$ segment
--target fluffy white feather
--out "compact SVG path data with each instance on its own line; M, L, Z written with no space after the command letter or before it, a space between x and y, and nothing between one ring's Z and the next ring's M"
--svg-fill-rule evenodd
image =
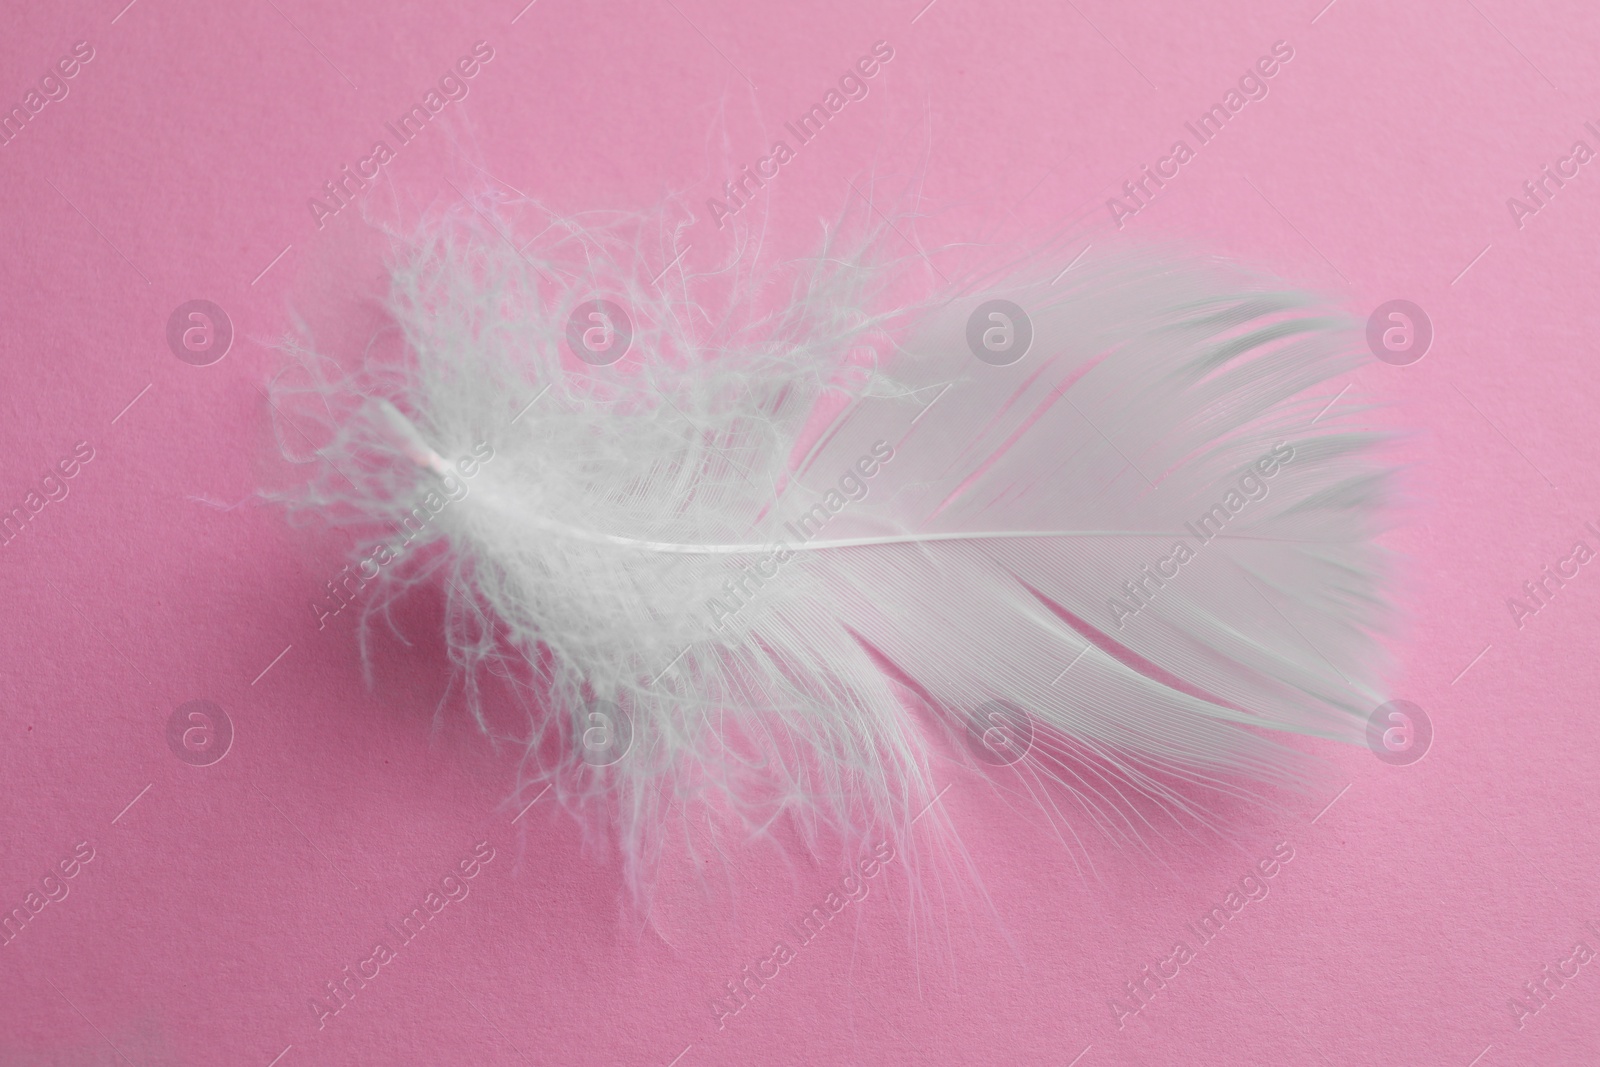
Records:
M405 340L403 357L340 370L305 344L295 350L333 416L322 468L299 502L357 533L360 561L411 538L370 580L362 626L417 581L439 582L448 600L445 637L476 714L479 671L490 664L529 687L528 777L600 806L614 826L633 884L647 879L669 807L700 801L757 828L784 814L806 831L900 834L934 794L934 753L949 741L997 741L999 760L1066 791L1102 830L1134 838L1134 794L1178 810L1193 802L1173 780L1225 788L1233 781L1293 784L1305 763L1256 727L1353 740L1377 696L1384 561L1373 543L1388 476L1347 402L1317 418L1328 397L1313 387L1358 365L1352 324L1314 299L1219 263L1133 255L1027 272L935 304L887 308L895 267L874 258L875 241L835 247L778 275L652 276L681 249L643 243L630 226L561 224L524 252L476 214L461 211L408 236L394 254L388 307ZM600 295L627 307L635 333L628 357L607 368L579 362L566 343L568 314ZM999 296L1024 308L1035 335L1024 359L1004 367L976 359L966 334L975 307ZM631 747L606 767L583 761L585 732L615 705L632 721ZM1185 525L1208 513L1219 535L1203 541Z

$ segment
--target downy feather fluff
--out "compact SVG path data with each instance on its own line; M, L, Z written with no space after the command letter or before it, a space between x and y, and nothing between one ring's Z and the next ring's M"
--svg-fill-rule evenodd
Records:
M1294 785L1306 761L1261 729L1353 740L1377 696L1384 560L1374 542L1388 478L1355 406L1315 387L1359 365L1352 322L1315 299L1221 262L1133 253L1016 270L983 287L889 308L890 279L903 279L870 238L848 248L831 235L818 255L774 277L729 271L694 279L680 265L651 281L682 248L642 241L636 226L563 220L519 253L495 215L452 212L396 243L387 308L404 341L402 355L341 368L306 341L293 348L301 373L275 382L280 411L307 390L328 405L324 461L298 502L355 533L363 597L362 632L414 583L435 582L447 600L445 639L480 725L483 668L517 681L529 699L526 780L604 815L635 887L649 875L669 813L697 801L756 830L785 815L805 833L903 833L937 793L937 761L952 752L1057 788L1091 824L1116 837L1139 837L1138 796L1178 813L1194 804L1183 786ZM601 368L575 358L565 325L579 303L599 296L625 306L635 332L626 358ZM1001 367L976 358L967 330L975 308L999 297L1023 308L1034 335L1023 359ZM594 737L619 758L584 760Z

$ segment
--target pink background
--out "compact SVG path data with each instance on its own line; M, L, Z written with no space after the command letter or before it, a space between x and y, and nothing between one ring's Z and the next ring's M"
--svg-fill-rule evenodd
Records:
M1594 711L1600 580L1591 566L1519 629L1505 603L1600 518L1600 466L1593 428L1597 176L1582 172L1519 229L1505 202L1600 120L1600 13L1572 0L1527 7L1500 0L1189 3L724 3L717 0L372 3L73 0L11 7L0 41L0 102L10 106L81 39L96 55L0 155L5 224L2 506L9 510L81 439L96 456L1 554L9 619L0 638L0 908L13 908L82 840L96 855L0 955L0 1064L1078 1064L1559 1064L1600 1061L1600 962L1587 965L1520 1029L1506 1002L1600 923ZM324 276L360 233L354 210L316 227L306 202L478 40L495 49L465 98L384 168L390 189L418 204L456 197L446 181L503 182L569 210L649 207L676 190L695 213L687 262L708 270L732 247L701 205L878 39L893 45L893 62L762 194L779 247L796 252L870 175L923 172L924 246L1032 237L1082 216L1092 241L1178 239L1254 262L1341 297L1356 316L1399 296L1426 308L1437 336L1422 362L1357 373L1410 426L1418 506L1390 542L1406 554L1410 619L1391 692L1426 708L1437 738L1421 763L1391 768L1360 747L1319 746L1349 785L1284 812L1241 815L1236 848L1135 855L1089 840L1094 876L973 772L950 763L942 798L984 874L992 908L954 904L936 929L910 929L896 864L720 1031L708 1003L844 873L843 863L782 865L767 848L735 852L713 880L669 867L653 927L621 908L615 867L582 851L571 821L550 803L506 806L512 770L452 714L432 722L446 674L429 597L406 619L419 644L383 646L377 689L363 687L349 615L319 632L307 603L344 561L341 537L288 526L249 494L304 476L274 453L262 393L291 304L315 310ZM1116 237L1103 203L1281 39L1294 60ZM470 888L320 1030L308 1001L481 839L497 851ZM1121 1028L1107 1003L1278 840L1295 856L1221 936ZM200 697L222 705L238 733L225 760L200 768L176 760L164 735L173 708ZM166 348L167 315L194 297L221 304L238 334L220 363L194 368ZM932 255L951 274L968 262L955 250Z

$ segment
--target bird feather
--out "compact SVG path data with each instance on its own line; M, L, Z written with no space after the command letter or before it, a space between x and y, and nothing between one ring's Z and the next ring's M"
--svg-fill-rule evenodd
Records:
M1184 804L1180 782L1294 784L1306 768L1270 731L1352 740L1378 698L1387 562L1376 542L1392 478L1357 404L1328 411L1319 385L1360 365L1352 322L1321 300L1222 261L1140 251L1087 257L1067 271L1023 267L980 286L893 308L884 303L896 270L869 240L848 247L836 234L776 283L728 272L651 276L648 245L625 226L560 220L530 254L479 213L455 212L396 243L387 308L404 341L402 356L341 366L304 339L289 346L311 385L276 384L282 408L306 391L327 404L325 464L295 502L359 533L356 558L375 571L361 630L418 582L436 582L447 597L445 640L484 728L479 671L493 665L530 693L526 777L605 811L634 884L646 879L671 809L702 802L757 829L784 815L808 831L901 832L927 808L941 752L1035 773L1068 791L1103 829L1132 825L1132 796ZM565 324L599 295L617 298L633 334L627 357L606 367L576 358ZM1019 359L981 351L988 328L1032 335ZM591 736L610 746L606 760L586 758ZM720 286L719 312L699 294Z

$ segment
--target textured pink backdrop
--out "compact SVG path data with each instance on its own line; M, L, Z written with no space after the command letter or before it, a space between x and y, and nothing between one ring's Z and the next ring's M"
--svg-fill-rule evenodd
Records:
M1506 601L1600 522L1593 343L1600 180L1591 164L1520 221L1506 202L1581 139L1600 150L1600 13L1573 0L1523 7L1504 0L992 3L965 0L737 5L710 0L365 3L73 0L8 7L0 37L0 104L17 103L81 41L93 54L0 152L4 213L1 511L20 505L80 440L94 455L0 552L8 620L0 637L0 910L23 906L52 870L76 872L0 952L0 1064L1077 1064L1568 1064L1600 1062L1600 964L1580 965L1520 1027L1508 999L1600 937L1595 708L1600 579L1589 566L1519 628ZM764 848L736 854L710 884L669 868L654 929L618 908L618 875L548 803L506 808L511 771L452 717L433 728L445 667L437 642L385 646L376 690L363 688L349 615L318 631L308 603L342 563L342 538L290 527L247 495L302 475L274 455L262 392L291 301L311 312L359 232L353 209L317 224L306 202L475 45L492 49L459 102L383 167L390 190L421 203L457 196L446 180L502 181L568 210L648 207L670 191L687 191L689 264L709 268L729 250L703 200L879 40L895 57L762 194L779 247L798 251L871 173L923 171L924 244L1031 237L1082 215L1092 240L1117 240L1105 201L1281 40L1294 57L1121 233L1210 247L1339 295L1359 317L1393 297L1418 302L1437 330L1426 359L1357 374L1409 426L1419 504L1390 542L1406 554L1411 618L1392 692L1427 709L1437 736L1422 762L1392 768L1364 749L1322 746L1349 787L1236 826L1238 849L1138 857L1091 844L1096 878L970 772L949 764L943 799L984 873L994 912L955 908L913 939L897 864L720 1030L709 1001L845 873L841 863L787 868ZM1294 850L1258 900L1120 1027L1109 1002L1278 841ZM494 850L467 888L322 1027L307 1004L483 840ZM237 333L225 359L201 368L178 360L165 342L168 314L191 298L220 304ZM165 733L174 708L196 698L219 704L237 731L226 759L195 767L176 759ZM438 621L424 596L407 621L419 637Z

